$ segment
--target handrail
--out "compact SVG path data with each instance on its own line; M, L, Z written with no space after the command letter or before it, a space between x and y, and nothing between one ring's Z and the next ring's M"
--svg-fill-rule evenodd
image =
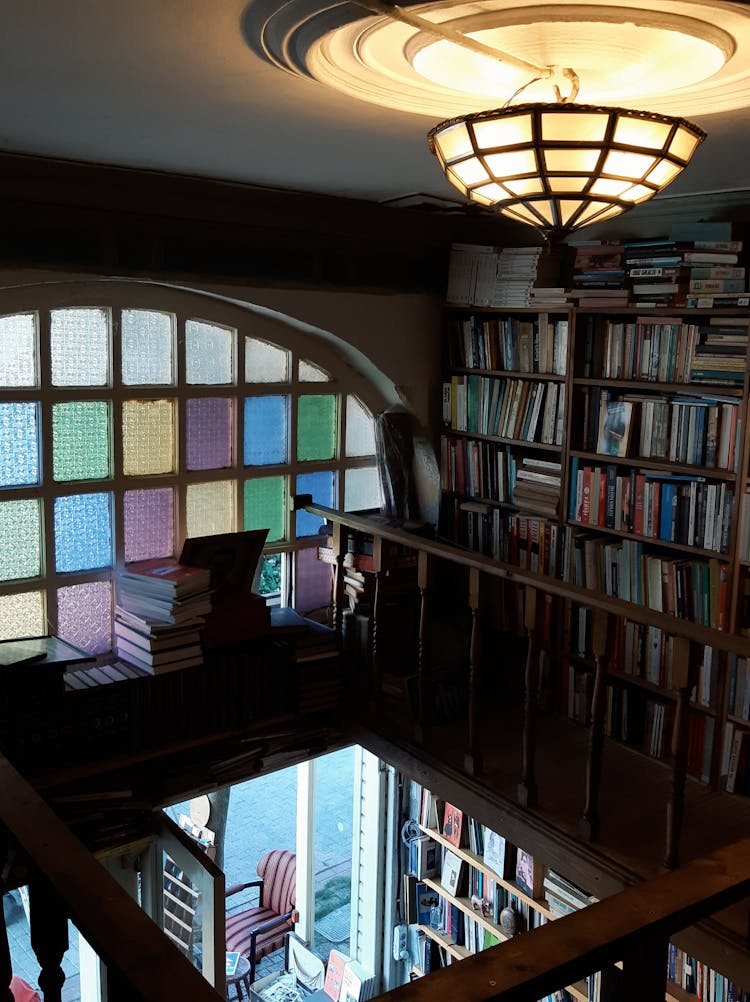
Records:
M104 962L130 989L130 997L147 1002L162 1002L166 999L183 998L196 1002L216 1002L222 998L163 935L153 922L7 760L0 754L0 788L3 792L0 808L0 827L28 861L30 873L46 882L63 903L69 916Z
M371 517L346 513L317 504L309 504L304 507L308 512L361 533L379 536L385 539L468 568L475 568L488 575L532 587L550 595L571 600L581 605L626 618L636 623L661 629L668 634L685 638L689 641L750 658L750 638L745 637L708 627L636 604L612 597L492 558L391 526Z

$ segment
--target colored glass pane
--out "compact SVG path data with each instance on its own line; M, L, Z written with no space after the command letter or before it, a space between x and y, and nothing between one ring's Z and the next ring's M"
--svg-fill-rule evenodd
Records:
M235 481L221 481L188 485L186 492L186 517L188 537L200 536L235 531Z
M234 380L233 352L234 330L195 320L187 320L185 326L186 381L190 384L222 385L231 384Z
M300 382L328 382L331 378L330 374L323 369L305 360L300 360L298 366L298 378Z
M25 500L0 502L0 580L5 581L38 576L41 572L41 526L39 501L29 499Z
M46 634L48 630L45 612L44 593L40 591L34 591L17 594L0 595L0 640L31 637L38 637Z
M112 633L111 610L112 606L111 585L109 581L97 581L61 588L57 590L58 636L93 656L111 651L111 641Z
M112 562L112 532L110 495L106 493L65 496L56 498L54 504L55 566L58 572L72 572L109 566Z
M53 480L64 481L107 478L110 474L109 441L109 406L105 401L77 401L52 405Z
M367 411L356 397L348 395L346 405L346 423L345 450L347 456L359 456L374 455L376 450L375 441L374 421L372 415Z
M310 547L296 552L295 595L295 607L300 613L305 614L329 606L332 598L333 569L331 565L317 559L317 547Z
M346 470L344 478L344 510L349 512L367 510L381 507L382 500L379 475L376 466Z
M296 482L296 494L311 494L313 503L328 507L335 507L334 489L335 483L333 471L321 471L317 472L299 475ZM317 534L323 522L322 518L313 515L303 510L296 511L296 537L304 537Z
M233 402L227 398L197 398L188 400L186 406L186 423L187 449L186 464L188 470L216 469L229 467L232 463L232 420Z
M121 317L121 338L122 380L125 385L171 385L174 381L173 346L173 318L169 314L145 310L123 310Z
M286 485L286 478L282 476L263 477L246 481L244 487L244 528L248 530L252 529L267 528L269 532L267 538L268 543L285 539Z
M244 465L249 466L275 465L287 462L288 456L288 396L261 396L245 398L244 421Z
M125 491L123 501L124 553L126 562L171 556L174 552L174 491L170 488Z
M300 397L298 401L297 436L297 457L299 461L325 460L334 458L336 451L336 397L332 395L311 395Z
M126 476L147 475L174 472L174 443L175 439L174 422L175 407L173 400L155 400L149 401L131 400L124 402L122 416L123 440L123 470Z
M249 383L277 383L288 382L289 376L289 351L258 339L245 337L245 380Z
M50 326L51 378L54 386L103 386L108 384L110 371L109 338L107 310L94 308L80 309L51 310Z
M31 313L0 317L0 387L27 387L36 385L36 315Z
M37 483L39 478L39 454L37 405L33 403L0 403L0 487L18 486Z

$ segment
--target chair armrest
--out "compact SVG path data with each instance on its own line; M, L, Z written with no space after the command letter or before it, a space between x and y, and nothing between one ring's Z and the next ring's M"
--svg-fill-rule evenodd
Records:
M279 915L267 920L252 930L251 935L252 946L253 952L255 947L255 942L258 935L264 932L269 931L277 927L286 924L295 913L291 909L289 912Z
M233 884L226 888L225 897L229 897L246 889L254 887L259 887L262 891L263 883L263 879L257 879L249 882Z

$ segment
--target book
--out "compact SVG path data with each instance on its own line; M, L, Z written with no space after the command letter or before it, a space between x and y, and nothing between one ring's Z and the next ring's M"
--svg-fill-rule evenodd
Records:
M210 573L206 569L187 565L172 559L151 559L127 564L126 569L119 574L120 583L127 583L128 588L143 596L153 595L182 599L190 595L208 590L210 583Z
M451 804L446 803L444 811L443 828L443 834L452 845L458 847L462 844L463 828L463 813Z
M510 854L508 844L504 837L493 831L486 829L485 834L483 862L501 878L505 878L509 870Z
M226 977L230 977L236 974L239 963L240 953L235 951L228 951L226 954L226 968L225 973Z
M353 959L349 959L345 964L341 984L341 989L339 997L340 1002L366 1002L373 997L375 985L375 977L361 963Z
M334 1002L338 1002L341 995L342 984L345 966L351 959L349 956L335 949L331 949L326 970L326 974L323 992Z
M601 410L598 440L597 445L597 452L622 458L627 455L633 404L629 401L617 400L609 400Z
M540 863L536 862L531 854L518 847L517 853L515 875L515 881L519 888L532 898L541 898L543 893L543 868Z
M172 662L181 661L190 658L197 657L199 662L202 657L202 649L199 643L190 643L157 651L153 651L132 642L118 635L116 639L115 648L119 656L126 660L130 657L135 657L138 663L154 667L167 665Z
M447 892L453 896L457 896L460 891L464 864L462 859L456 854L450 850L445 849L441 875L441 885Z

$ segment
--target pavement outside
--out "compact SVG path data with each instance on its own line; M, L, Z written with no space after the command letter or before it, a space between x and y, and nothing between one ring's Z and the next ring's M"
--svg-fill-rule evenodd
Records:
M332 947L347 953L349 942L349 906L351 867L354 748L348 748L317 759L315 829L316 917L314 951L326 961ZM295 849L296 831L296 766L234 786L230 797L225 848L226 885L255 878L257 862L265 851L275 848ZM30 945L28 923L17 892L12 892L3 899L13 972L37 989L39 966ZM69 930L69 947L62 964L66 977L62 998L63 1002L79 1002L78 935L72 924ZM260 961L257 970L257 978L283 969L283 952L279 951ZM176 821L179 813L188 813L188 804L177 804L167 810Z

